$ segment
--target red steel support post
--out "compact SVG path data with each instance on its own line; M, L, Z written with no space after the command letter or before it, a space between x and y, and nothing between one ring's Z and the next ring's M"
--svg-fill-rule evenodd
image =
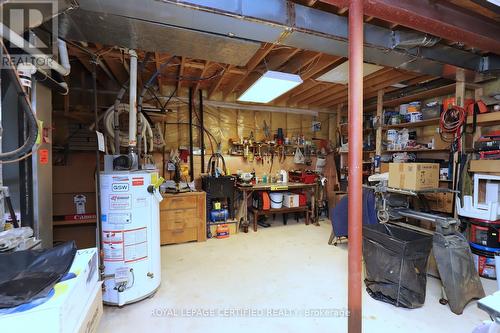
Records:
M349 166L348 177L348 233L349 237L348 248L348 309L350 313L348 320L348 333L361 333L362 321L362 292L361 287L362 255L362 164L363 130L362 126L363 120L363 0L350 0L349 5L349 74L348 97L348 122L349 126L348 141L348 162Z

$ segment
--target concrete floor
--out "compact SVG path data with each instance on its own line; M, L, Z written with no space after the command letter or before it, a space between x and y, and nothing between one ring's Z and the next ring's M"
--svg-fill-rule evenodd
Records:
M260 228L258 232L241 233L224 240L209 240L203 243L189 243L162 247L162 269L163 279L161 287L154 297L122 308L106 307L99 332L213 332L347 332L347 318L341 315L347 304L347 245L329 246L327 242L331 229L328 223L323 222L320 227L291 222L286 226L282 226L278 217L271 228ZM396 307L373 299L363 291L363 332L472 332L473 328L488 318L487 314L477 308L476 302L469 303L462 315L458 316L452 313L447 306L439 305L440 281L428 277L426 302L422 308L410 310ZM491 294L496 289L496 281L482 279L487 294ZM205 310L194 317L187 310ZM320 313L314 309L330 310L328 315L325 311ZM238 309L240 316L235 318Z

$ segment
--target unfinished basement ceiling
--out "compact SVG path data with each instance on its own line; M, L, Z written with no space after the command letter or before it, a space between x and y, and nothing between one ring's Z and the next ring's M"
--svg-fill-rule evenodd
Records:
M257 80L268 69L301 75L304 83L273 101L270 105L319 109L331 112L337 106L347 101L347 85L318 81L319 77L346 62L345 58L273 44L263 43L245 65L241 66L184 57L159 52L150 53L141 78L144 83L160 65L170 60L169 64L164 67L158 79L157 85L175 87L177 94L187 87L206 90L206 95L210 99L233 101ZM383 89L388 93L395 91L399 88L390 86L398 83L409 85L415 85L435 79L435 77L387 67L382 67L364 78L365 100L376 96L378 90ZM111 46L91 44L89 46L90 50L99 56L98 79L103 87L111 81L115 82L116 89L128 79L127 65L129 56L124 52ZM81 63L88 72L92 70L90 55L77 46L79 42L72 42L69 46L70 55L73 60ZM146 52L139 50L139 59L146 59ZM204 78L200 82L197 78Z
M309 7L318 1L307 1L306 6L283 0L238 0L216 1L201 0L179 1L165 0L161 1L147 0L139 2L130 0L80 0L80 7L59 17L60 35L67 39L132 48L137 48L147 51L164 52L190 58L206 60L240 66L247 64L260 42L275 44L342 57L347 56L347 19L340 10L335 14ZM370 23L365 23L365 61L378 65L394 67L431 76L454 78L458 68L465 68L466 80L478 82L491 77L491 69L497 69L499 63L497 55L482 55L475 50L471 51L439 43L430 47L418 42L415 47L401 48L394 42L394 32L404 35L404 31L395 31L393 26L386 27ZM190 48L184 39L177 43L176 31L193 41L197 44ZM90 17L98 17L105 29L96 29L96 22ZM425 34L419 34L425 40Z

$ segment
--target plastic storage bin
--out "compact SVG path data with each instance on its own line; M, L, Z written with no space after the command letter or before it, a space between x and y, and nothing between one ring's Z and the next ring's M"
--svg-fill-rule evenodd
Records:
M363 253L365 264L365 283L367 291L371 297L400 307L413 308L421 307L425 302L427 274L427 264L430 251L432 247L432 236L411 230L388 224L363 225Z

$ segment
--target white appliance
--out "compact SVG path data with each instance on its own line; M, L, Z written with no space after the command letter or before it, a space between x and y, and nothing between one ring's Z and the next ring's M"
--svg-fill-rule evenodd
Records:
M100 181L101 187L101 215L102 233L101 237L105 278L104 283L103 301L107 304L122 306L126 304L141 300L151 295L159 288L161 279L159 202L163 199L153 184L157 183L158 177L157 171L114 171L101 173Z
M34 300L30 303L21 305L15 308L0 309L0 325L2 332L33 333L75 333L86 332L91 333L96 332L102 313L101 292L101 284L98 280L98 260L96 247L77 251L68 274L68 278L54 285L53 293L47 301Z

